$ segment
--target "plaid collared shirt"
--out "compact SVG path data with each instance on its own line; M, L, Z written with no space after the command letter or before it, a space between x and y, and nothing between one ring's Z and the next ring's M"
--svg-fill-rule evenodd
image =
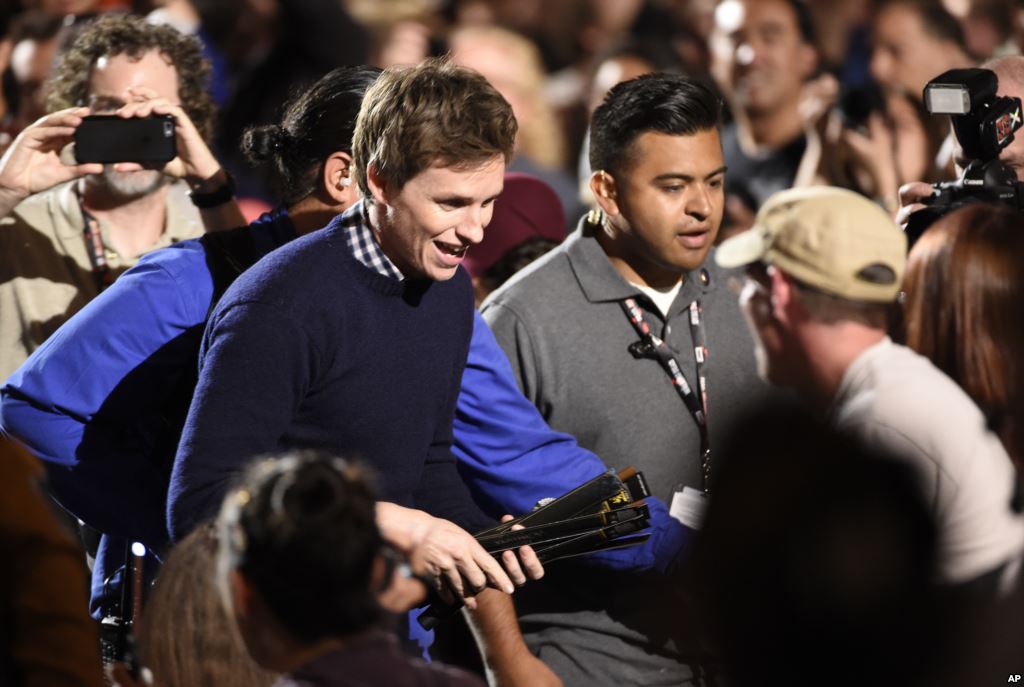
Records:
M385 255L375 238L369 222L366 202L361 200L344 214L340 224L348 229L348 246L354 256L360 263L382 275L402 282L405 278L391 260Z

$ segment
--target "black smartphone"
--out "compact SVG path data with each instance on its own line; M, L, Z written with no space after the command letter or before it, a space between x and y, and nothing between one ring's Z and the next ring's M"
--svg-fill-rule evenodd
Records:
M114 115L90 115L85 117L74 133L75 157L78 163L109 163L126 162L149 163L165 163L177 156L174 118L168 115L125 118Z

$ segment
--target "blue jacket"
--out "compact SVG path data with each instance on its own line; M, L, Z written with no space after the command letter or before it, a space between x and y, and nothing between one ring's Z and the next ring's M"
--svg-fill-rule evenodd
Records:
M48 464L52 488L68 509L99 530L119 536L138 538L157 546L166 540L165 510L167 479L192 390L197 353L215 290L203 244L194 239L148 255L63 326L10 377L0 391L0 428L22 441ZM454 449L459 468L481 506L492 516L529 511L540 498L560 495L606 469L598 457L579 447L572 437L552 431L518 389L509 362L479 314L474 314L472 339L456 408ZM670 571L686 547L689 531L669 516L663 503L652 499L652 538L646 545L592 556L599 563L617 569ZM250 226L257 249L265 254L296 236L285 211L263 215Z

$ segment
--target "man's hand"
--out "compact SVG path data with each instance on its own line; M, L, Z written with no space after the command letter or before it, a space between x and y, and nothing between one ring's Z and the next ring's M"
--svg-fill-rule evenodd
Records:
M214 156L191 120L181 107L173 104L165 98L158 97L154 90L144 87L133 87L128 89L128 103L116 111L116 115L123 118L146 117L157 115L169 115L174 119L176 135L177 157L167 163L162 171L169 176L185 179L193 190L209 191L214 185L210 181L222 173L221 166ZM114 168L120 171L136 171L144 168L136 163L120 163Z
M518 549L518 554L510 550L501 553L502 563L506 571L514 583L518 586L524 585L527 580L537 580L542 578L544 574L543 566L536 554L530 546L523 546ZM505 522L514 519L512 515L504 515L501 521ZM515 525L512 530L524 529L521 525Z
M130 87L127 92L129 102L115 112L123 118L168 115L173 117L175 124L177 157L167 163L162 170L165 175L184 179L194 193L212 193L229 182L227 173L214 156L191 120L182 108L157 95L152 89L141 87ZM235 199L213 207L201 209L201 213L206 231L215 231L242 226L247 223ZM114 166L117 171L127 172L145 169L137 163L120 163Z
M896 214L895 222L905 231L909 218L912 213L925 207L921 200L932 195L932 186L925 182L917 181L905 184L899 188L899 195L900 207Z
M0 159L0 216L4 216L20 201L31 195L87 174L97 174L103 172L103 166L97 163L77 164L65 164L60 157L60 151L72 141L75 129L82 123L82 117L90 113L88 108L69 108L45 116L23 130Z
M432 576L437 580L438 590L443 594L448 590L464 600L468 608L476 608L474 596L489 586L510 594L514 592L514 585L499 563L467 532L449 521L434 517L424 512L387 503L377 503L377 520L383 536L400 548L410 552L410 562L414 569Z
M438 580L438 591L443 594L445 586L464 601L471 610L477 606L474 596L490 586L511 595L514 591L514 585L500 564L467 532L447 520L435 518L435 522L413 550L412 561L414 569L421 566L432 576Z
M874 196L890 204L888 209L891 214L894 209L891 204L896 201L898 172L895 154L893 133L881 113L873 112L868 119L865 133L854 129L842 129L841 140L845 146L854 164L868 175Z
M427 597L428 587L421 577L417 576L421 572L413 570L411 563L407 560L408 552L401 551L393 545L386 545L381 554L385 561L389 561L391 569L390 579L386 580L386 585L377 596L380 604L384 609L396 614L403 613L423 603Z

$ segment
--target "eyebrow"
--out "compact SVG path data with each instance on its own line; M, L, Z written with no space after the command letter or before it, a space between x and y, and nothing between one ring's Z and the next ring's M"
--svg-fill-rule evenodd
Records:
M469 205L474 203L474 199L469 197L455 195L453 196L441 196L434 198L434 202L459 205ZM500 193L485 198L482 202L495 201L500 195Z
M677 180L692 181L696 178L694 176L677 172L671 172L656 176L653 181ZM706 175L704 178L705 180L725 173L728 168L724 165L719 168Z

